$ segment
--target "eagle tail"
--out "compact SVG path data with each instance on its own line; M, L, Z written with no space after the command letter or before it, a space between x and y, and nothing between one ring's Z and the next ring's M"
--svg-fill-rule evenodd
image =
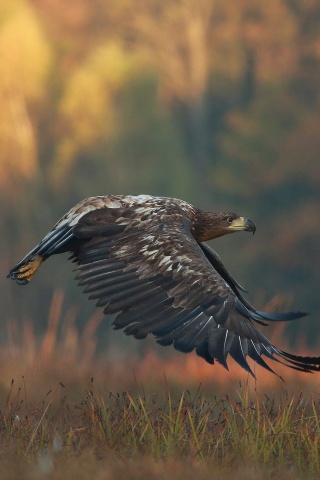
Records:
M30 282L41 265L48 257L56 253L60 253L62 250L64 245L73 237L72 230L67 226L50 231L39 244L30 251L17 265L12 268L7 276L7 278L14 280L20 285L24 285Z

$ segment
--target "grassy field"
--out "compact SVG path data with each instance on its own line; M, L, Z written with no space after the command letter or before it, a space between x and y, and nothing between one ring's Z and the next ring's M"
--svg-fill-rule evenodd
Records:
M238 480L281 479L320 479L320 375L305 375L273 365L286 383L257 367L257 382L230 361L230 373L220 366L208 366L194 355L184 355L174 352L163 360L150 351L143 359L128 357L119 359L113 356L96 358L94 333L100 317L92 318L81 337L70 325L59 342L57 335L59 316L52 310L45 337L38 343L29 323L25 322L21 330L10 324L10 343L0 350L0 479L7 479L122 479L230 479L231 474Z

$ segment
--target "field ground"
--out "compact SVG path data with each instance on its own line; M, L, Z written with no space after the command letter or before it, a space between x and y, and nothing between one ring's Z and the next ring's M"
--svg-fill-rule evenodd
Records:
M304 374L273 364L277 372L285 378L285 382L258 367L256 381L231 362L229 373L219 365L210 366L194 355L183 355L173 351L169 357L161 358L151 351L141 359L124 356L120 359L114 356L96 358L94 335L97 318L92 318L81 337L71 326L66 330L61 340L57 340L58 319L51 315L47 333L41 341L37 341L29 324L25 322L22 329L16 329L11 323L8 345L0 350L0 479L9 479L119 479L195 479L202 480L229 479L231 475L238 480L284 479L320 479L320 375Z

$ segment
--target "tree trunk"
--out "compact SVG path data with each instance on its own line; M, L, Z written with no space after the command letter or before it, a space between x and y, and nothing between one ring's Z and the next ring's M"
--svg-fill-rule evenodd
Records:
M190 150L190 160L193 172L194 172L194 181L196 192L196 202L199 207L204 208L209 208L212 198L208 178L210 161L209 160L208 135L208 125L207 110L204 95L199 98L195 98L187 107L188 113L189 132L190 136L189 140Z

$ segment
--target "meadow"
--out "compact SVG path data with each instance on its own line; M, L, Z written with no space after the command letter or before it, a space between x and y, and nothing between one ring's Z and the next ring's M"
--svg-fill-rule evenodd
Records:
M162 353L152 342L142 342L128 352L125 347L99 349L100 312L88 319L82 330L77 327L74 310L61 315L62 294L57 291L46 319L51 293L57 286L68 291L85 320L87 300L74 293L65 261L54 263L33 281L32 293L7 281L5 276L14 263L45 234L66 210L82 199L93 195L115 193L148 194L182 198L206 210L231 209L256 220L258 230L254 238L245 235L215 243L228 268L259 297L255 305L261 305L277 291L306 311L319 312L320 202L320 40L319 35L320 1L301 1L151 0L125 1L79 0L1 0L0 5L0 149L0 230L2 253L0 259L1 331L8 330L0 340L0 480L69 479L151 479L203 480L320 479L319 430L320 374L301 374L273 362L272 366L285 381L253 365L257 381L229 360L230 372L219 365L210 366L194 354L184 355L169 349ZM316 316L296 327L306 337L294 349L302 355L312 353L306 345L314 341L319 322ZM269 338L282 348L290 350L283 330L275 328ZM110 332L111 339L121 336L121 332ZM39 337L43 324L48 327Z
M272 365L285 381L257 367L255 371L258 380L251 378L231 361L229 373L219 365L209 366L194 355L183 355L173 351L167 357L160 357L157 350L151 350L143 356L124 355L120 358L107 352L96 355L96 330L101 318L98 314L90 319L81 334L70 321L65 324L63 335L57 336L61 322L57 296L49 315L47 331L40 341L34 333L31 322L24 321L21 327L13 322L8 323L8 343L0 349L0 479L7 479L113 479L117 478L136 479L224 479L234 475L238 480L281 479L315 479L320 477L320 377L316 374L301 374L276 364ZM280 331L273 334L279 337Z

